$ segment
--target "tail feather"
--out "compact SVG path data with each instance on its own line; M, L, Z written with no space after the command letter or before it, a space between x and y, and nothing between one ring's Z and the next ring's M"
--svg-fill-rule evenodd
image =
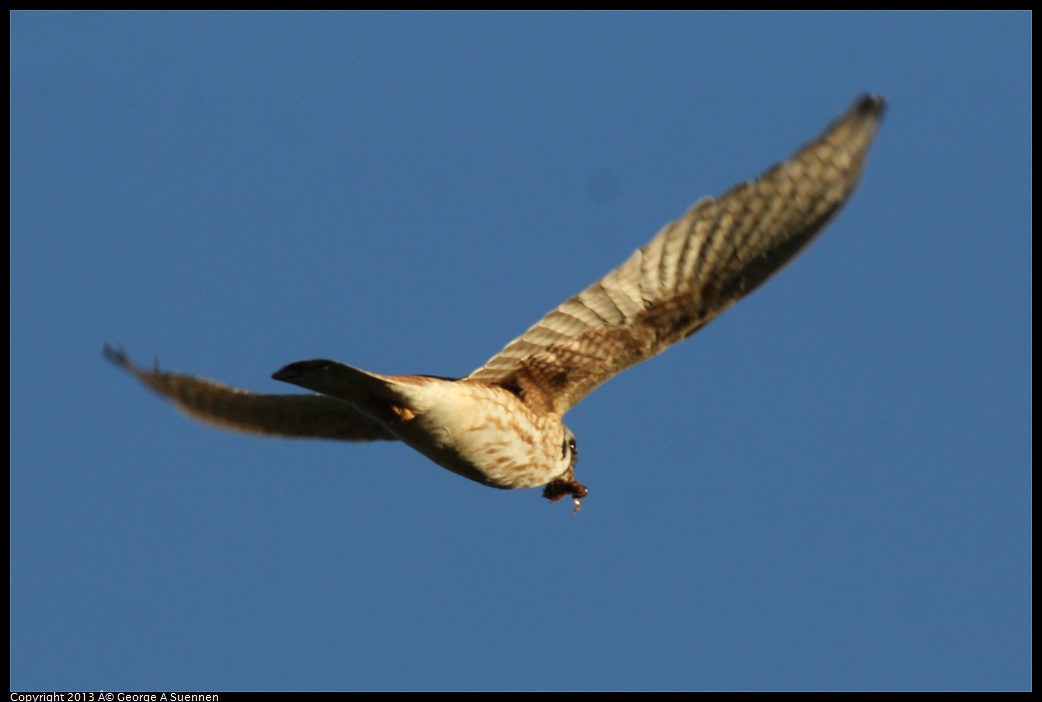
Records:
M401 399L399 393L395 391L395 386L387 377L374 374L334 361L323 359L316 359L289 364L272 375L273 379L289 383L326 395L346 400L360 407L369 404L375 399L393 401Z

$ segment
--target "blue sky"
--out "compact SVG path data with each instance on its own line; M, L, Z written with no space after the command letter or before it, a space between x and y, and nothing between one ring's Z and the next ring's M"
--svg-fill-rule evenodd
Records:
M1031 687L1031 14L103 14L11 14L11 685L13 689L1027 689ZM690 340L610 381L567 415L580 447L579 478L592 489L579 516L531 491L495 491L448 473L402 445L267 440L228 434L188 421L99 356L102 341L123 345L134 358L260 391L286 392L269 374L291 361L326 356L379 372L466 375L558 303L609 271L697 199L754 176L810 139L864 91L884 95L891 104L857 194L827 233L793 265Z

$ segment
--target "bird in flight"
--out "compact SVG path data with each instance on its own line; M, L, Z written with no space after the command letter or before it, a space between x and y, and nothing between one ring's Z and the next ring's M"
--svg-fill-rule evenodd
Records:
M271 376L318 394L258 394L199 377L136 366L123 351L105 345L102 354L193 418L220 428L268 436L353 441L400 440L450 471L491 487L506 489L545 486L543 494L552 502L570 494L577 510L589 490L575 478L577 449L575 437L561 418L586 395L617 374L695 333L789 262L818 235L852 195L886 105L882 98L864 95L817 138L787 160L768 169L759 179L734 186L718 199L704 197L611 273L556 308L471 374L459 380L426 375L380 375L327 359L293 362Z

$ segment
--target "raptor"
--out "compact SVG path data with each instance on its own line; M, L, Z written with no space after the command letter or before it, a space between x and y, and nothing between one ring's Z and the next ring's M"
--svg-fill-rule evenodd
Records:
M136 366L123 351L104 345L103 354L194 418L221 428L268 436L352 441L399 440L451 471L491 487L507 489L545 486L543 495L553 502L570 494L577 509L589 490L575 478L577 450L574 434L561 422L564 415L590 392L615 375L695 333L789 262L820 233L852 195L885 108L884 99L863 95L819 137L753 181L736 185L718 199L704 197L612 272L557 307L470 375L458 380L426 375L382 375L325 359L293 362L271 377L313 391L308 394L261 394L230 387L205 378Z

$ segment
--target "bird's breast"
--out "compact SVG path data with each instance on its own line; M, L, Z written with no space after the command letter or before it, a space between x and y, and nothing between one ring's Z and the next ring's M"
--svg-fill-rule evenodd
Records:
M387 427L401 440L440 465L463 476L490 486L508 489L543 485L557 477L562 428L558 419L535 414L514 395L499 387L470 381L449 381L433 379L431 383L403 388L402 393L405 412L400 416L412 416Z

